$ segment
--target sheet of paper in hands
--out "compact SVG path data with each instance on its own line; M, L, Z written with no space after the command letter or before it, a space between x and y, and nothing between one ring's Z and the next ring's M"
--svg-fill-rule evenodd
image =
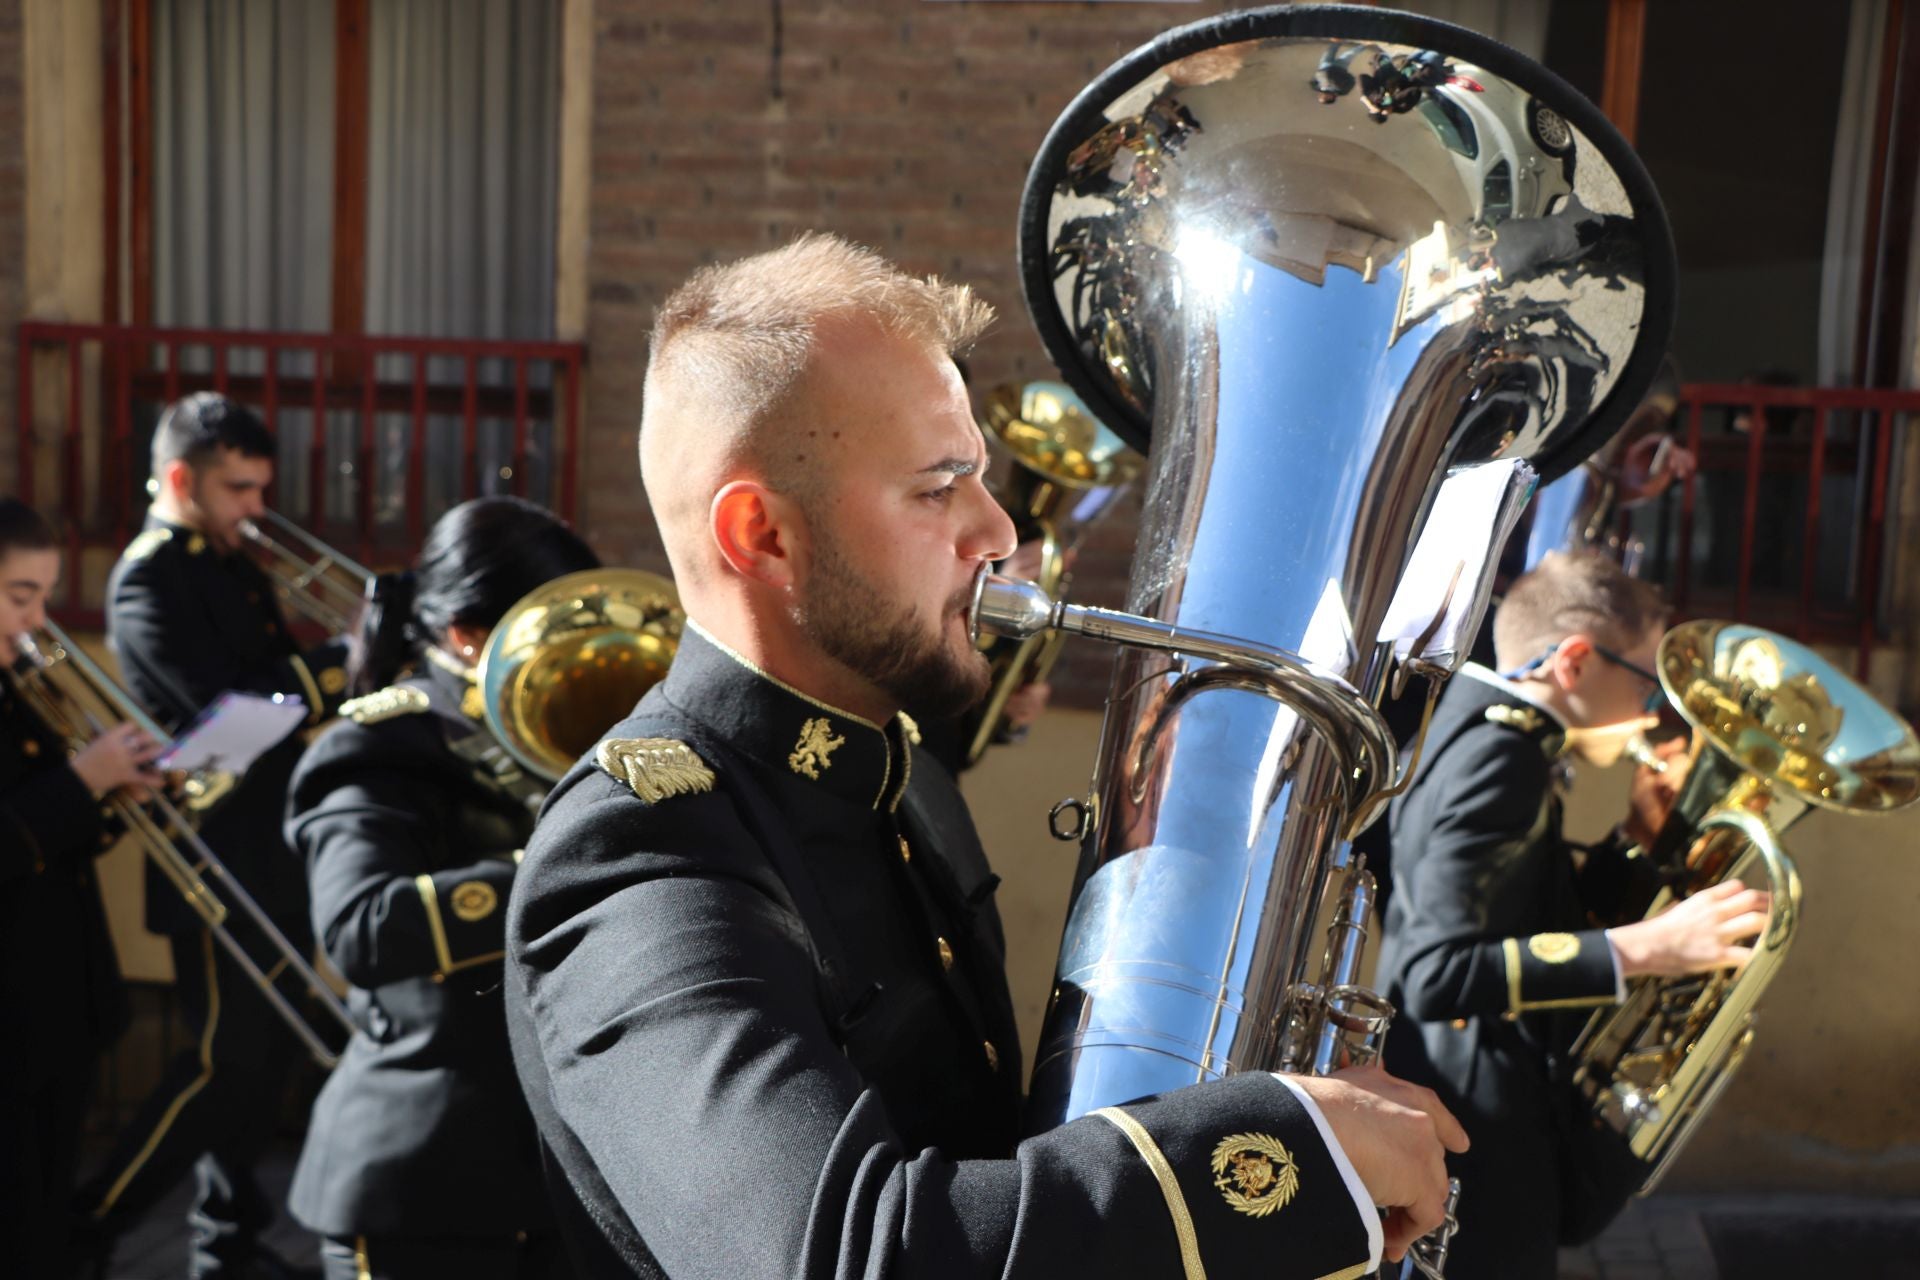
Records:
M244 773L258 757L287 737L307 719L308 709L302 698L292 695L262 696L228 690L217 697L176 740L172 748L155 762L164 771Z
M1454 670L1466 656L1490 598L1502 549L1534 491L1537 475L1527 462L1509 458L1457 470L1444 479L1384 621L1378 639L1392 643L1398 658L1417 657Z

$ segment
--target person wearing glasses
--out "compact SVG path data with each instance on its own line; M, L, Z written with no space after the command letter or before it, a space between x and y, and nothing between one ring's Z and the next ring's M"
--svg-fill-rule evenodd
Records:
M1416 781L1390 810L1395 889L1387 904L1378 982L1399 1011L1385 1057L1390 1072L1432 1087L1473 1136L1472 1150L1449 1158L1449 1171L1462 1180L1459 1226L1447 1264L1448 1280L1552 1278L1560 1245L1592 1238L1623 1202L1633 1170L1597 1170L1573 1133L1574 1102L1564 1058L1592 1010L1624 999L1629 978L1700 973L1743 964L1767 913L1767 895L1730 880L1652 918L1607 928L1645 863L1632 852L1650 841L1670 807L1677 780L1643 766L1634 777L1629 815L1606 840L1585 849L1563 836L1561 793L1574 761L1610 767L1665 699L1653 669L1668 613L1657 591L1599 552L1552 553L1513 584L1493 619L1497 671L1469 662L1449 684L1435 710Z

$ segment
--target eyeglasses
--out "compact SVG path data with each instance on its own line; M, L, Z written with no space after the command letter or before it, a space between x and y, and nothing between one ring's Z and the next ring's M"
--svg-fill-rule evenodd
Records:
M1649 713L1659 712L1668 702L1659 677L1656 673L1603 646L1591 644L1592 651L1605 660L1637 676L1652 686L1643 708ZM1556 643L1541 654L1522 666L1501 674L1508 679L1520 679L1532 674L1546 664L1557 652L1560 645Z

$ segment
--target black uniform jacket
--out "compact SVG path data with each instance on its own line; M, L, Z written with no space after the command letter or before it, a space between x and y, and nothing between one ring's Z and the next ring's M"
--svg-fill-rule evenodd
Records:
M307 862L314 931L332 962L353 986L348 1001L358 1029L317 1100L290 1193L295 1218L321 1234L500 1235L551 1225L532 1125L514 1076L501 1009L500 984L507 893L533 820L530 806L504 788L484 764L455 754L454 743L492 744L484 728L460 712L461 681L437 672L344 704L342 721L323 733L302 757L288 798L287 840Z
M1427 744L1427 759L1413 785L1391 809L1395 891L1389 902L1379 973L1381 983L1408 1022L1418 1023L1427 1053L1444 1078L1464 1093L1483 1096L1516 1113L1545 1089L1547 1056L1563 1051L1594 1009L1616 1001L1616 976L1610 945L1590 914L1584 886L1600 882L1602 863L1620 859L1611 845L1581 853L1581 865L1562 835L1555 774L1565 730L1550 714L1519 699L1490 674L1455 676L1436 709Z
M243 554L221 554L197 532L168 524L149 513L145 531L130 544L114 568L108 584L108 636L129 690L168 732L177 732L223 691L298 695L310 709L309 724L317 724L336 708L345 685L342 642L332 640L303 654L289 635L273 587L264 572ZM200 835L276 921L304 926L305 896L280 834L287 783L303 745L296 734L261 757L200 827ZM147 924L155 932L170 933L197 926L199 921L155 867L147 878Z
M1367 1267L1369 1231L1314 1115L1277 1079L1258 1072L1096 1114L1017 1143L1020 1069L992 876L964 805L948 776L910 743L917 732L905 716L880 727L779 684L690 624L668 676L551 794L512 892L506 1006L516 1062L551 1162L562 1225L582 1273L592 1276L750 1277L1184 1275L1354 1276Z
M0 1021L10 1048L0 1053L0 1080L25 1089L43 1085L75 1061L108 1044L120 1028L124 1011L119 974L94 872L94 858L117 839L120 828L69 765L65 745L22 700L10 674L0 673Z

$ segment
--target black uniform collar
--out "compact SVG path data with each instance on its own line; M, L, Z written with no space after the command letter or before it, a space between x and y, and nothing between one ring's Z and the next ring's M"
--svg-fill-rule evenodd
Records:
M663 685L663 695L680 710L714 729L729 743L776 772L787 773L862 807L890 811L898 806L911 772L910 745L919 736L910 718L901 712L883 726L805 694L774 678L689 620Z

